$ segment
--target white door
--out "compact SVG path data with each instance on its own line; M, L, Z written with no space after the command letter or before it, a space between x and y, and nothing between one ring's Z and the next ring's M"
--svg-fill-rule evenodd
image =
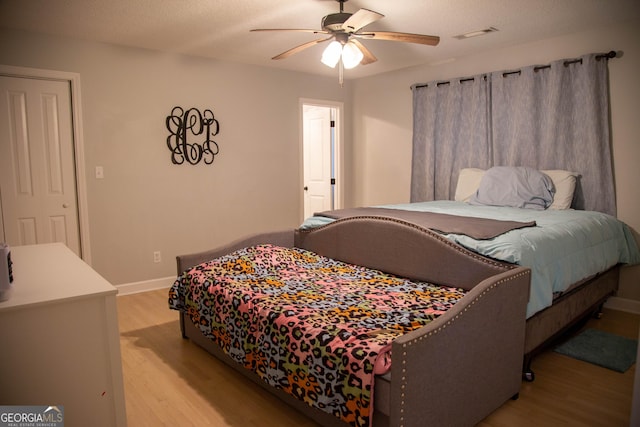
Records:
M303 112L304 116L303 121L304 200L304 213L305 219L317 212L334 209L332 181L332 146L331 108L308 105L305 105Z
M76 188L70 87L68 81L46 80L0 76L0 193L4 233L4 238L9 245L22 245L60 242L64 243L81 257Z

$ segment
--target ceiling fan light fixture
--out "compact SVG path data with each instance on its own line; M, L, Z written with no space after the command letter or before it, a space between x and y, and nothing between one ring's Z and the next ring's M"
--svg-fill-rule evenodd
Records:
M342 58L343 64L346 69L350 69L356 67L361 62L364 57L364 55L357 45L351 42L347 42L342 48Z
M334 40L327 46L323 52L321 60L322 63L334 69L341 57L342 53L342 44L339 42Z
M344 12L344 3L348 0L336 0L340 5L340 12L329 14L322 18L321 24L322 30L293 28L252 29L251 31L260 31L265 32L278 31L301 32L326 35L320 38L303 43L272 57L273 60L280 60L322 43L331 41L322 54L321 62L331 68L339 67L339 80L342 85L344 69L351 69L361 64L366 65L374 63L378 60L368 48L357 39L378 40L386 40L434 46L438 45L441 37L419 34L405 33L390 31L362 31L365 27L381 19L384 15L368 9L361 8L354 13Z

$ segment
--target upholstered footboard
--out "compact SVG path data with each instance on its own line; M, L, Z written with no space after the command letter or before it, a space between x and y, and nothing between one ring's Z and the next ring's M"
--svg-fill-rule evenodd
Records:
M373 426L475 425L510 398L517 396L520 388L524 338L524 312L526 305L529 279L528 270L517 269L486 280L444 315L425 327L395 341L392 352L393 363L391 372L375 378ZM181 319L185 324L183 335L290 405L301 411L324 426L345 426L338 418L311 407L281 391L270 387L230 358L216 345L202 334L185 314L181 313Z
M339 260L378 269L409 278L443 285L463 287L469 291L457 304L426 326L402 336L394 341L392 349L392 366L389 373L375 378L373 426L474 425L510 398L517 395L520 389L525 335L525 315L529 292L530 270L492 261L467 251L430 231L401 221L377 218L349 218L309 232L298 232L288 231L252 237L212 252L178 257L178 273L191 266L241 247L263 243L300 247ZM232 360L203 335L182 312L183 334L253 380L322 424L329 426L344 425L338 418L309 406L278 390L272 389Z
M486 279L468 294L469 300L467 304L457 304L444 315L423 329L405 335L394 342L390 400L390 426L450 425L475 425L511 397L517 396L521 383L522 352L525 320L523 315L528 299L529 271L521 268Z

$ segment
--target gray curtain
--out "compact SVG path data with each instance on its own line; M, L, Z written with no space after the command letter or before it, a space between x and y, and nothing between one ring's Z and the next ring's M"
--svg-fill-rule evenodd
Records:
M527 166L539 169L565 169L581 174L573 204L574 208L599 211L615 215L616 211L609 127L608 62L595 53L573 60L560 60L544 66L530 66L517 71L495 72L488 75L486 81L479 76L471 82L452 81L447 85L433 83L413 87L414 125L411 202L453 198L459 169L466 167L486 168L500 165ZM474 85L484 83L484 90L473 90ZM471 105L483 111L470 112ZM483 101L477 100L481 92ZM484 117L485 123L477 118Z
M437 82L413 87L414 123L411 192L411 202L453 198L457 181L457 171L461 168L472 166L487 169L491 164L491 147L487 142L489 135L489 84L485 74L471 78L457 79L445 82Z

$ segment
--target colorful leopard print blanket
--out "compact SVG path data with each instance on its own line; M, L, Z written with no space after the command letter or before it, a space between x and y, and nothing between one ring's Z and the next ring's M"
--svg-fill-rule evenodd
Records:
M261 245L243 249L195 267L185 272L176 280L169 293L169 308L184 311L206 336L212 339L233 359L255 373L272 386L283 390L310 405L332 414L353 426L366 426L370 424L374 375L388 372L391 363L390 352L392 341L400 335L425 325L440 315L464 296L464 290L411 281L374 270L329 259L299 248L284 248L271 245Z

